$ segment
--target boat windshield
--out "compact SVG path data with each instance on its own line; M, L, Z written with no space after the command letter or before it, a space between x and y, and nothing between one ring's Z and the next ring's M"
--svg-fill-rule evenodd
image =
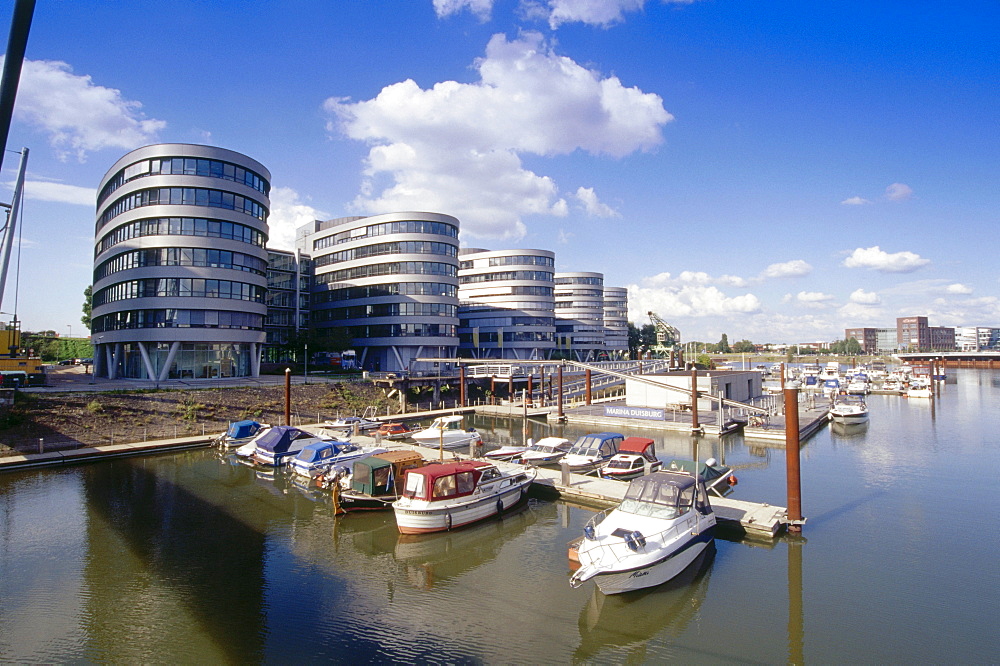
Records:
M636 515L664 519L673 519L690 511L694 503L696 486L693 484L682 487L666 483L645 482L640 479L632 482L626 492L625 498L619 506L619 510Z
M406 483L403 495L408 498L420 498L424 497L424 481L425 477L421 474L415 474L411 473L406 475Z
M608 462L607 467L617 469L627 469L631 468L636 461L631 458L619 458L617 459L613 459Z
M598 455L602 441L603 440L593 437L582 437L576 442L570 450L569 453L579 455L589 456Z

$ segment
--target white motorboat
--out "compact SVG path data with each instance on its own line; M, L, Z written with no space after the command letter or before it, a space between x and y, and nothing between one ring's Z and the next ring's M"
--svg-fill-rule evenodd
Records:
M545 437L530 445L522 455L520 460L522 464L537 466L542 466L556 464L564 457L573 444L569 440L561 437Z
M615 509L598 514L584 527L584 537L577 547L576 554L581 566L571 577L570 585L575 588L592 577L603 594L616 594L660 585L674 578L696 559L713 540L716 521L702 478L678 472L661 471L632 480L620 505Z
M508 445L486 452L482 456L490 460L511 461L520 458L533 442L529 439L527 445Z
M412 434L411 439L422 446L431 447L455 448L481 442L482 438L475 429L463 430L462 426L463 418L460 414L439 417L432 422L430 426Z
M863 399L856 399L852 400L842 399L833 403L829 411L829 417L831 421L848 424L853 423L861 423L867 421L869 415L869 411L866 404Z
M625 438L623 434L606 432L590 434L579 437L561 461L560 465L565 464L569 466L570 471L579 473L592 471L600 467L617 453L620 445Z
M375 407L370 407L365 410L364 415L339 418L332 420L327 420L324 425L326 428L340 431L349 434L355 431L362 432L380 428L383 422L375 419Z
M537 474L537 469L511 463L465 460L454 462L435 464L406 471L403 496L392 504L400 534L419 534L451 530L501 514L517 504L526 496L527 489Z
M930 382L923 378L912 378L906 391L905 395L910 398L933 398L933 393L931 387Z

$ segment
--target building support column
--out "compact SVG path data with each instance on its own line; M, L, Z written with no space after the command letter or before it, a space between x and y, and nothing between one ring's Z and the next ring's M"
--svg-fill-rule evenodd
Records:
M261 357L264 346L257 343L250 343L250 352L251 376L255 378L259 377L260 373L260 369ZM174 346L172 346L169 359L172 358L175 351L176 351ZM175 342L174 345L178 345L180 343Z
M154 370L153 366L144 342L139 342L135 343L138 345L148 379L156 381L158 377Z
M160 372L159 381L166 381L169 375L169 371L180 345L180 341L174 341L172 343L163 367Z

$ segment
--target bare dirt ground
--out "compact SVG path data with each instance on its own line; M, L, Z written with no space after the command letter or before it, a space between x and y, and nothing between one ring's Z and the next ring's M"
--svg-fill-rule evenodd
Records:
M37 451L40 437L46 450L53 450L119 442L130 442L223 432L230 422L250 418L275 425L284 422L285 389L282 383L274 386L164 390L59 393L18 393L14 407L0 411L0 456L5 451ZM369 406L375 406L379 416L398 410L397 401L389 400L371 384L343 382L291 386L292 424L312 423L330 418L360 414Z

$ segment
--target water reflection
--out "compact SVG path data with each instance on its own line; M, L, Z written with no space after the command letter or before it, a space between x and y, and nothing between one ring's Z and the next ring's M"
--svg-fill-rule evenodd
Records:
M606 596L594 586L591 597L581 611L578 622L580 641L573 655L575 662L591 660L606 648L615 648L615 660L619 662L639 663L647 660L646 645L655 636L659 642L670 642L686 631L689 623L696 617L708 591L711 567L716 551L714 542L680 574L663 585L638 592ZM657 658L665 656L661 652Z
M495 559L506 543L518 537L537 520L536 501L531 500L519 508L506 512L503 516L481 524L455 531L423 535L399 535L394 553L397 560L405 565L407 579L418 588L428 590L437 584L456 577Z
M830 423L831 433L834 440L840 440L853 441L853 443L861 443L865 438L869 425L868 421L857 423L845 423L834 421Z
M264 534L173 482L171 475L158 475L137 458L85 467L83 482L88 512L86 565L82 574L90 594L86 597L84 613L94 658L101 660L140 662L157 660L161 654L204 656L203 649L234 663L261 660L265 622L264 600ZM130 609L126 617L121 609ZM207 645L196 637L205 637Z

